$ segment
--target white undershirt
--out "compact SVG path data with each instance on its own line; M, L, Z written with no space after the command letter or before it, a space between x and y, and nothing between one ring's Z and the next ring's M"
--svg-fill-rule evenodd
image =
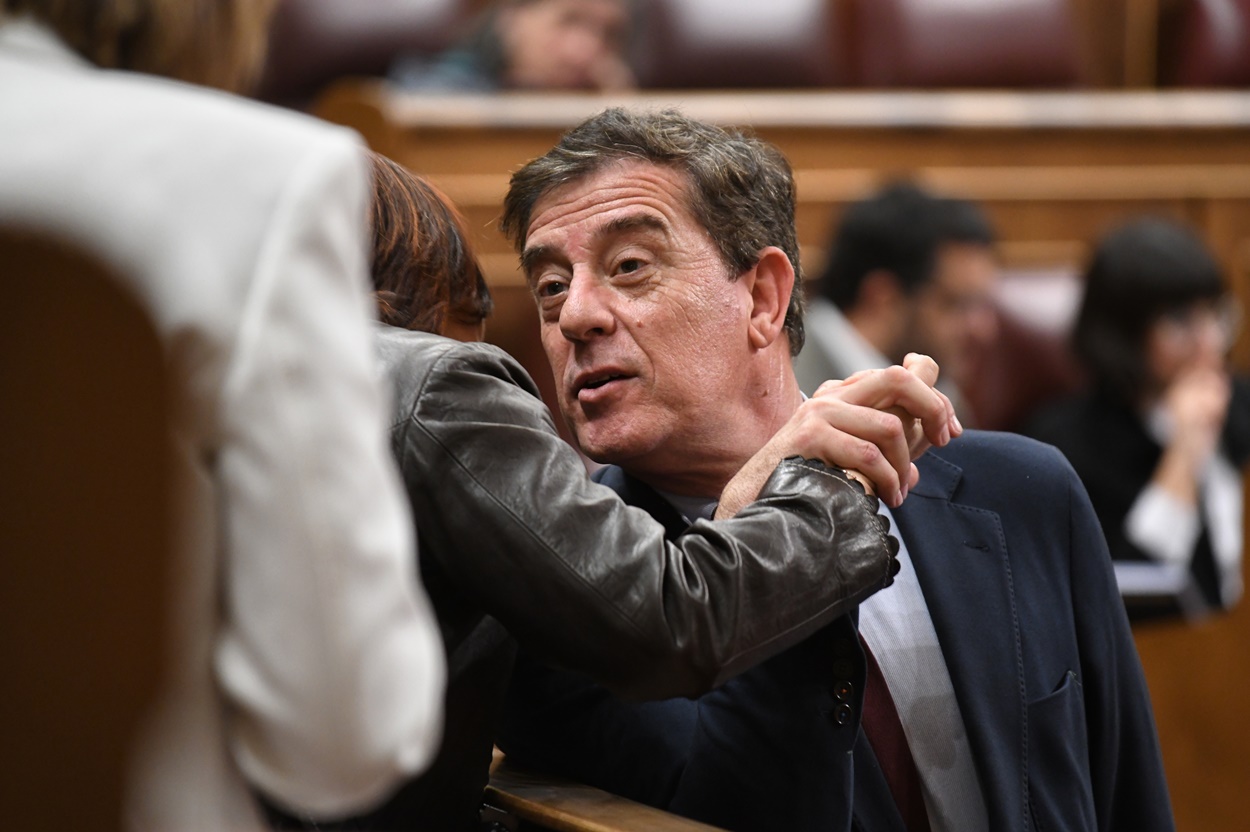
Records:
M906 545L890 511L881 503L880 513L890 520L890 533L900 540L898 559L901 568L891 587L873 595L860 605L859 629L877 660L893 699L921 779L926 807L933 832L988 832L988 813L973 761L972 751L947 666Z

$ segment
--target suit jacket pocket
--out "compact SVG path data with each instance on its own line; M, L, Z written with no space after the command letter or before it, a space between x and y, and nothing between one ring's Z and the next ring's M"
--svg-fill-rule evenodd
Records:
M1064 675L1054 691L1028 705L1028 768L1029 802L1034 829L1040 832L1096 832L1096 822L1090 779L1088 744L1082 688L1078 675L1069 669Z

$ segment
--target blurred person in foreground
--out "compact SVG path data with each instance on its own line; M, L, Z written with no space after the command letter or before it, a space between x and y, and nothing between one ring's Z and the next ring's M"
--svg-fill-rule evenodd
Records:
M900 441L869 447L852 434L872 434L883 421L904 435L899 417L856 405L857 397L892 393L926 416L931 434L949 428L945 401L915 374L874 373L812 404L799 432L775 444L735 480L750 504L734 520L700 521L671 541L659 521L627 505L610 489L591 482L578 453L559 437L532 380L512 358L493 346L451 340L431 333L477 340L492 304L457 213L436 189L390 160L374 155L375 184L373 273L382 321L376 343L396 396L391 439L418 525L422 575L438 615L451 669L444 745L432 768L371 815L342 819L339 829L476 829L499 713L518 643L547 660L588 674L624 696L643 699L697 695L808 634L891 581L893 548L862 489L817 463L783 458L795 454L863 464L895 498L910 470L909 448ZM282 826L300 825L297 818L275 817Z
M1074 350L1090 375L1091 388L1036 415L1027 431L1057 446L1070 460L1088 490L1123 578L1130 617L1139 620L1182 615L1194 618L1235 605L1242 595L1243 507L1242 476L1250 451L1250 382L1231 373L1227 356L1240 323L1240 309L1230 296L1220 268L1202 241L1185 227L1164 219L1140 218L1113 230L1100 241L1085 274L1085 291L1073 335ZM1127 564L1158 565L1158 569L1137 570Z
M833 234L828 263L806 311L808 341L794 363L801 388L809 393L826 378L843 378L859 370L896 363L909 351L931 355L943 369L940 388L950 397L962 421L975 424L974 414L968 411L965 394L974 384L978 357L997 340L999 327L992 299L998 280L994 230L980 207L966 200L936 196L909 182L896 182L847 207Z
M967 430L918 457L906 500L882 500L879 509L900 541L896 581L808 638L694 701L675 699L638 706L615 697L585 676L545 666L528 653L518 658L499 744L509 757L735 831L934 830L969 832L1028 828L1136 832L1173 829L1149 697L1097 520L1072 469L1054 448L1011 434ZM561 410L586 455L607 465L595 475L678 534L716 507L733 472L788 429L787 421L839 387L828 382L805 401L789 363L804 342L793 174L781 152L763 141L669 111L656 113L609 109L570 129L550 152L524 165L511 179L501 224L518 251L540 314L541 338L555 375Z
M445 670L436 622L416 578L412 524L385 438L384 397L373 367L365 259L368 174L362 145L353 133L192 84L244 89L261 59L271 3L255 0L3 0L0 42L0 224L54 235L85 249L115 269L149 314L163 341L173 387L177 555L164 692L137 748L125 823L131 829L233 831L264 828L245 781L276 803L314 817L341 815L373 804L431 760L439 743ZM90 707L90 681L85 679L83 708Z
M465 40L438 56L406 55L397 57L389 76L406 89L435 92L496 92L504 90L577 90L611 92L633 89L637 84L625 54L631 28L631 0L498 0L486 11Z

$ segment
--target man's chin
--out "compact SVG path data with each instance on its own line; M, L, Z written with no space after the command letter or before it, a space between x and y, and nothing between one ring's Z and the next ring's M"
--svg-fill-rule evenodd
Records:
M597 429L583 429L574 429L580 450L586 457L599 464L621 464L637 455L637 450L624 440L620 431L608 431Z

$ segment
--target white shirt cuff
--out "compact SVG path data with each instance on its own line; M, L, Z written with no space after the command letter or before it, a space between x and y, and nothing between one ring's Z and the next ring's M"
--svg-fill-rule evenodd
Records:
M1138 496L1125 519L1124 532L1126 538L1157 562L1187 565L1200 533L1200 524L1197 508L1181 502L1157 485L1148 484Z

